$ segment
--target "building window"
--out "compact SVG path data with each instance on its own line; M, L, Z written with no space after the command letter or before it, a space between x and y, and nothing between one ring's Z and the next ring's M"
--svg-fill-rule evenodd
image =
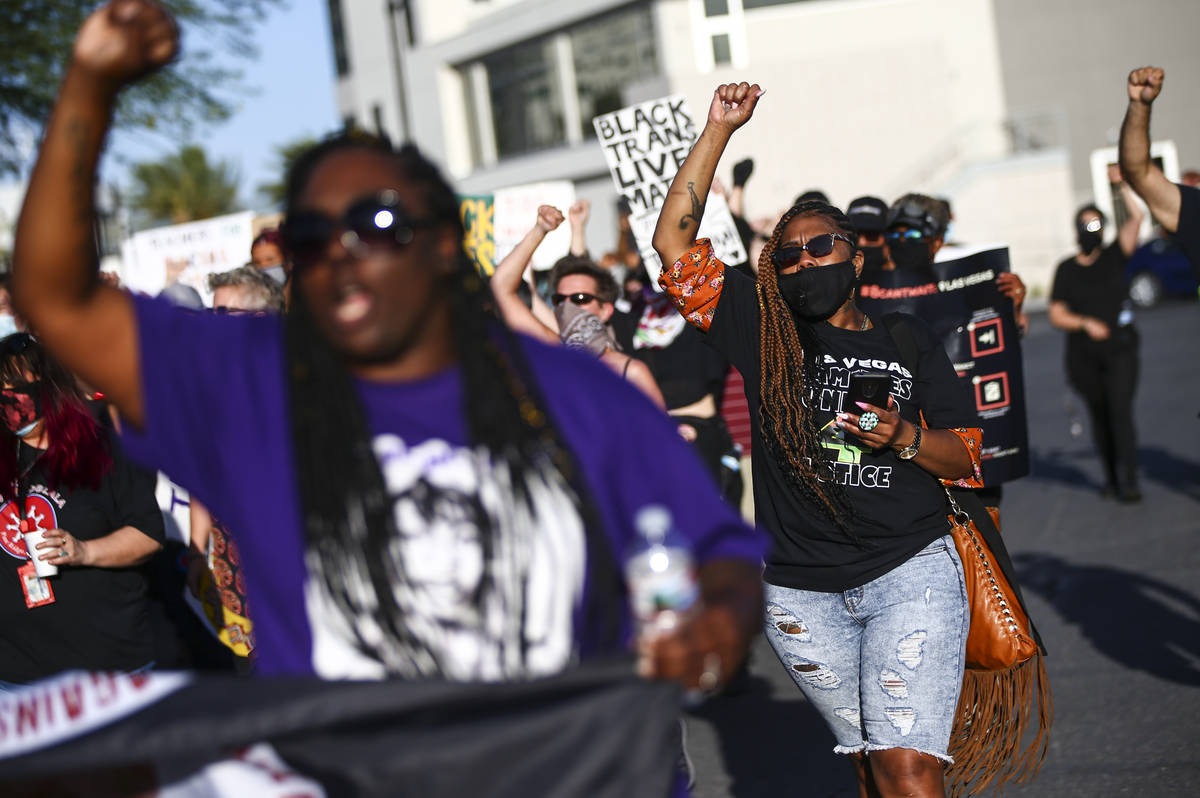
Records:
M719 65L728 64L732 62L731 51L730 38L729 34L717 34L712 37L713 60L715 65Z
M553 43L548 36L486 56L481 62L486 70L497 155L504 157L561 145L565 137L563 98L559 89L558 70Z
M644 97L631 97L631 88L660 74L650 3L642 2L509 48L462 66L475 127L472 147L477 162L487 164L494 160L595 138L591 118L621 108Z
M728 0L704 0L705 16L710 17L723 16L729 14Z
M746 10L774 6L792 4L806 0L743 0L743 8Z
M659 75L659 70L652 14L648 4L640 4L579 25L569 30L583 137L587 139L595 136L591 118L626 107L634 100L628 96L629 86Z
M345 34L341 4L341 0L328 0L329 21L336 72L339 77L346 77L350 72L350 66L345 39Z

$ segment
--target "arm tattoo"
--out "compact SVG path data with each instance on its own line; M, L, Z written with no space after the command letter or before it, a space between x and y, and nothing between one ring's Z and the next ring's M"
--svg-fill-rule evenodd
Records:
M695 223L698 228L704 211L705 204L701 202L694 189L694 182L689 180L687 187L690 197L692 206L691 213L683 215L679 222L679 230L685 230L689 225L689 220Z

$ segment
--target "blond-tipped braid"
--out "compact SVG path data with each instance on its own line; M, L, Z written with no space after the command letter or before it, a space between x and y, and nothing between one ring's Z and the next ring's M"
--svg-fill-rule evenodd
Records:
M760 430L769 451L795 488L819 508L844 531L855 537L851 529L853 512L843 488L839 485L820 445L818 428L809 408L808 386L816 382L819 354L815 335L806 329L803 344L796 320L779 291L776 272L772 257L789 222L799 216L819 215L827 218L836 229L846 228L845 218L838 209L821 202L804 202L792 207L781 217L759 258L757 284L760 313Z

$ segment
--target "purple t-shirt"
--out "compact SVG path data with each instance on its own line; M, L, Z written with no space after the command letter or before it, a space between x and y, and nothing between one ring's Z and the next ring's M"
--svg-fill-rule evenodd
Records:
M347 652L345 620L330 610L306 559L293 457L280 319L269 317L223 317L177 309L162 301L138 298L137 303L145 419L145 431L127 430L124 437L129 455L164 472L190 491L227 525L239 544L256 634L259 673L367 678L382 676L381 665ZM420 621L434 644L455 653L450 675L468 679L505 678L489 648L491 635L503 636L503 618L480 617L476 637L460 638L462 624L441 623L475 586L482 563L471 525L462 523L465 511L490 512L507 497L497 492L478 452L468 445L458 370L453 367L423 380L401 383L357 383L394 510L409 579L419 587L413 605L429 615ZM522 339L555 425L576 457L618 563L635 537L633 517L646 504L667 506L699 565L718 557L760 562L766 538L741 522L667 418L633 388L603 366L579 354ZM582 527L574 510L554 506L553 524L526 536L522 550L534 551L528 566L527 626L542 637L530 650L534 672L555 671L588 645L588 630L578 628L586 568ZM491 571L503 578L504 562ZM364 614L354 624L375 622Z

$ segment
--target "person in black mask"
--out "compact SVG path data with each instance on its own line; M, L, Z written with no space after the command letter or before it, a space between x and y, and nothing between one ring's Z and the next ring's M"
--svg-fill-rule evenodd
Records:
M857 235L857 245L864 255L863 273L868 274L880 270L889 270L895 267L890 263L884 241L884 233L887 227L888 207L884 201L874 196L862 196L852 201L847 208L846 214L851 227Z
M929 271L938 253L943 248L950 217L948 202L921 194L909 193L895 201L888 212L887 231L884 236L889 261L897 269ZM1014 321L1022 335L1028 330L1028 319L1022 309L1027 287L1015 272L1003 272L996 279L998 290L1013 302Z
M1133 321L1124 275L1126 260L1136 250L1138 230L1144 214L1128 186L1121 182L1121 193L1129 214L1112 244L1103 247L1105 215L1093 205L1084 206L1076 213L1075 223L1078 253L1058 264L1051 294L1049 321L1056 327L1068 332L1065 363L1068 382L1080 395L1088 409L1093 437L1105 468L1103 495L1125 502L1140 502L1133 403L1139 369L1138 334Z
M768 639L792 679L823 716L837 742L836 752L850 755L865 795L942 797L951 727L963 674L962 635L967 623L957 556L948 536L947 499L938 478L978 485L980 433L973 408L940 343L921 320L905 316L919 342L918 372L910 373L883 319L869 318L854 302L854 289L865 262L854 230L840 210L822 201L799 202L782 215L761 254L754 279L720 262L707 239L695 240L719 157L734 131L750 119L762 91L743 82L717 87L703 132L673 180L652 241L665 266L658 280L678 309L743 375L751 420L756 523L771 533L772 546L763 575L767 604L763 622ZM863 369L887 374L888 396L860 404L846 398L852 379ZM919 670L897 663L897 652L920 638L923 655ZM902 713L888 690L904 696Z
M888 213L885 238L889 257L896 269L917 270L929 268L938 250L942 247L948 220L945 204L931 197L909 193L894 202Z

